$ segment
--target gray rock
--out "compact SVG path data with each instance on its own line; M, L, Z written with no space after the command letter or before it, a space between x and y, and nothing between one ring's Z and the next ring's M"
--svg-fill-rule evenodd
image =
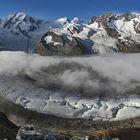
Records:
M88 40L83 40L79 38L74 37L73 36L71 40L69 39L68 39L67 35L63 34L61 35L55 34L57 33L51 32L50 31L45 34L44 35L41 40L39 44L36 49L36 52L40 54L41 55L71 55L69 56L74 55L88 54L92 53L92 41ZM49 35L50 36L52 37L52 41L51 42L47 42L46 39Z

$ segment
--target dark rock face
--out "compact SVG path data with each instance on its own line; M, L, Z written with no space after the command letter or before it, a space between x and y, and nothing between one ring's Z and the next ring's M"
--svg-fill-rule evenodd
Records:
M46 34L44 34L41 40L36 49L36 52L42 55L71 55L92 54L98 53L115 52L132 53L136 53L140 52L140 48L139 50L140 44L140 14L136 13L128 13L119 15L112 13L108 13L101 16L94 17L90 20L89 25L85 25L84 23L80 22L78 18L75 18L73 21L69 22L60 30L55 31L55 30L48 31ZM52 38L50 42L47 41L48 36Z
M136 21L134 21L134 28L136 32L136 33L140 34L140 23Z
M120 38L121 36L121 32L119 32L117 28L112 28L108 25L113 21L113 22L119 20L121 20L125 22L129 22L132 21L133 23L133 27L129 27L131 28L135 28L134 29L138 36L140 33L140 22L134 19L140 16L138 13L127 13L119 15L117 15L112 13L108 13L102 16L96 17L94 17L90 20L89 24L98 23L98 28L103 27L103 28L110 37L116 39L116 45L119 50L119 52L128 53L133 53L140 52L139 46L140 48L140 42L137 41L133 38L127 36L125 32L123 33L124 39Z
M76 37L72 37L71 41L65 34L59 35L55 34L57 33L51 32L50 31L48 32L44 35L43 36L39 44L36 49L36 52L40 54L41 55L71 55L69 56L73 55L90 54L92 53L92 49L91 46L93 45L88 46L85 44L83 44L87 41L86 40L84 42L82 39ZM47 36L48 37L51 37L51 41L49 42L46 41ZM90 42L91 44L93 43L91 42ZM91 40L87 40L88 41L89 41Z
M119 39L117 39L116 44L120 52L127 53L136 53L140 52L140 44L130 39L128 39L125 41L123 41Z
M3 29L4 39L2 34L0 37L0 50L17 50L29 52L34 52L38 53L42 55L69 55L69 56L73 55L90 54L98 53L115 52L132 53L139 52L140 40L140 13L127 13L118 15L113 13L108 13L101 16L94 16L90 21L88 25L77 18L75 18L71 21L67 20L67 18L63 18L53 22L49 22L45 20L37 19L27 15L28 14L22 13L17 13L4 18L0 20L0 28ZM47 43L46 38L47 36L52 36L52 41ZM89 26L93 24L96 24L96 26ZM130 41L127 41L126 37L130 39ZM25 47L18 47L23 46Z
M21 127L18 132L16 139L19 140L44 140L43 135L41 131L41 130L36 128L31 125L26 125L28 126Z
M110 20L115 20L116 14L110 13L108 13L104 15L99 17L93 17L89 23L90 24L95 23L93 22L97 22L98 23L98 27L104 26L103 27L109 36L116 39L121 36L119 35L118 31L114 30L116 29L109 28L108 23L112 21Z
M114 140L113 137L112 137L108 135L92 136L87 136L83 134L82 134L78 136L70 136L66 134L66 135L57 134L46 131L41 130L40 128L35 126L32 124L28 125L26 125L20 128L17 135L16 139L19 140ZM116 138L116 140L119 140L119 138Z
M93 130L93 134L89 135L84 135L86 134L82 133L76 136L71 136L67 134L64 135L60 134L52 133L48 131L44 131L37 127L32 124L30 125L26 125L20 128L17 135L17 140L138 140L140 135L140 133L139 135L140 130L136 128L134 129L122 129L114 131L103 132L102 130L98 132L94 132Z
M70 137L62 135L51 133L50 132L41 130L40 128L32 124L28 125L26 125L20 128L17 135L16 139L19 140L70 140Z
M5 114L0 112L0 140L6 139L7 137L7 140L15 140L18 129L18 127L10 121L8 119Z
M47 140L99 140L115 140L112 138L120 138L116 140L139 140L140 134L140 119L138 118L131 119L122 121L110 122L106 122L98 121L96 122L92 120L74 119L61 118L50 115L41 114L36 112L27 110L22 107L12 103L6 101L1 99L0 103L1 107L0 110L1 110L10 116L13 115L15 116L13 121L18 123L21 117L22 117L21 121L25 119L24 123L20 123L21 127L20 129L15 125L8 120L4 113L0 113L0 140L4 140L2 139L6 138L9 140L15 140L17 134L17 140L29 140L26 138L30 138L30 140ZM31 122L34 122L35 125L31 125ZM22 137L24 139L18 139ZM16 119L17 121L14 120Z

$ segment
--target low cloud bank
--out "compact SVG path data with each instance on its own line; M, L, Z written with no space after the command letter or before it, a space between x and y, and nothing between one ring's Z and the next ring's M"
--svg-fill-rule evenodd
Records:
M27 76L34 80L34 85L38 86L52 90L60 90L64 92L73 93L80 93L85 96L111 96L131 94L139 94L140 86L140 54L110 54L94 56L86 57L56 57L52 56L42 57L38 55L34 54L29 55L23 52L0 52L0 75L4 75L8 76L15 75L20 75L22 74Z

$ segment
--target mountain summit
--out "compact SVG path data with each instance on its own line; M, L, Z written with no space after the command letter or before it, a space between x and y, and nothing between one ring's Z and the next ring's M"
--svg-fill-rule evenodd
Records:
M118 52L131 53L140 52L140 13L125 13L123 14L107 13L101 16L94 16L89 22L89 24L84 23L76 17L71 21L66 17L62 18L55 21L50 21L34 18L30 16L23 12L10 15L0 20L0 33L1 31L0 40L0 48L4 48L2 50L13 50L17 50L17 45L19 48L18 50L29 50L27 49L34 51L43 55L53 54L66 55L70 55L99 53L114 52ZM23 46L24 43L24 48Z
M4 18L0 21L0 25L1 27L9 30L9 31L18 35L22 35L27 37L31 37L29 36L29 32L32 32L38 29L42 23L43 21L44 20L40 20L29 16L25 13L24 12L20 12L12 15L7 16L9 17Z

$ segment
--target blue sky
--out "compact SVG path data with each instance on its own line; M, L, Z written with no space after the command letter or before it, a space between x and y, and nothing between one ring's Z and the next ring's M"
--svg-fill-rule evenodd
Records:
M67 16L70 20L71 19L76 16L85 21L87 21L94 15L100 15L104 13L105 12L109 12L111 11L119 13L125 12L136 11L140 11L140 1L138 0L0 0L0 18L1 18L8 15L9 14L19 12L23 12L27 13L32 16L41 18L45 19L54 20L63 17Z

